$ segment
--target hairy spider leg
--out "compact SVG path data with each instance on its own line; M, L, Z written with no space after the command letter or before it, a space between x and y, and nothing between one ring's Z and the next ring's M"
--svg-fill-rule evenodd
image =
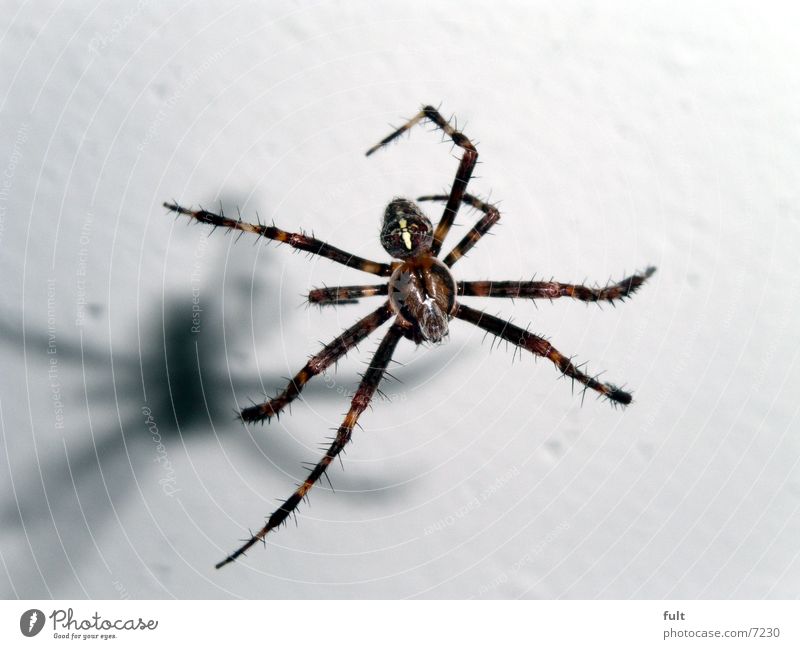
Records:
M317 288L311 290L307 297L309 303L321 306L332 305L357 303L360 298L376 296L384 296L388 295L388 283L377 285L366 285L344 286Z
M462 133L454 128L439 112L436 108L428 105L423 107L419 113L367 151L368 156L395 139L424 119L428 120L443 131L453 142L464 151L442 216L434 231L434 239L431 249L431 254L435 256L439 254L443 242L455 218L464 196L465 192L478 158L477 150L470 140Z
M568 297L587 302L607 301L613 303L615 299L622 301L636 292L655 271L656 267L649 267L642 273L633 275L613 284L609 284L604 287L592 287L549 281L468 281L457 283L459 296L497 297L543 299L553 299L561 297Z
M289 245L294 248L324 257L343 265L361 270L365 272L381 276L390 276L393 270L391 265L368 260L339 249L313 237L300 233L291 233L280 229L274 226L258 225L228 218L221 214L213 213L202 209L194 210L182 207L174 203L165 203L164 207L177 213L189 216L200 222L244 232L248 232Z
M391 317L392 311L387 301L386 303L356 323L327 345L317 354L309 359L305 366L293 377L285 389L277 396L261 404L251 406L241 411L240 417L243 421L250 422L262 421L278 414L291 402L299 396L306 383L315 376L324 371L367 337Z
M585 386L603 395L612 401L625 405L631 403L632 399L630 394L611 384L603 383L594 378L587 375L577 368L570 359L562 354L545 339L531 333L504 320L475 309L459 304L454 316L471 323L486 331L538 356L548 358L558 369L562 374L576 380Z
M294 492L269 518L266 524L240 547L215 566L218 569L238 558L257 542L263 540L268 533L282 524L297 507L313 486L325 472L349 441L360 414L366 409L384 375L398 342L404 335L403 325L395 322L384 336L367 369L351 402L350 408L332 443L322 458L316 465L305 480Z
M444 264L450 267L470 250L500 219L500 213L496 207L466 192L463 197L463 202L483 212L485 216L480 219L443 260ZM428 195L419 197L416 201L445 201L449 200L449 195Z

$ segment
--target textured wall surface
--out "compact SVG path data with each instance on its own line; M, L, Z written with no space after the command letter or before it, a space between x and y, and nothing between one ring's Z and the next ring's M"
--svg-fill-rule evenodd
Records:
M800 299L796 249L800 232L800 92L796 9L776 4L755 14L746 2L592 3L364 2L24 3L0 25L0 295L0 593L7 598L447 597L510 598L792 598L800 595L800 444L798 423ZM634 299L614 308L571 302L464 300L548 336L559 349L634 391L635 404L623 411L573 391L548 362L521 355L456 321L447 344L424 349L401 343L387 397L365 413L343 462L300 510L297 519L233 566L212 568L289 493L339 421L377 337L312 384L290 414L266 426L245 427L233 418L236 405L278 389L320 345L373 308L368 303L321 311L303 305L309 286L362 283L371 278L328 262L172 218L160 205L170 198L309 231L357 254L384 259L376 234L388 199L441 191L453 180L456 153L427 127L367 160L362 153L423 103L440 104L479 145L481 161L471 190L501 204L502 224L455 268L458 279L554 277L565 282L605 282L653 263L659 271ZM457 235L477 217L463 209Z

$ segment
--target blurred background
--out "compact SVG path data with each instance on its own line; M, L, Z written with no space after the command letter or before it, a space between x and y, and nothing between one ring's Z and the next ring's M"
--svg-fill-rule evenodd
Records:
M142 2L24 3L7 11L0 32L0 296L0 592L6 598L788 598L800 596L800 479L797 244L800 231L800 92L796 5L774 3L756 10L747 2L559 3L410 2ZM653 264L659 271L633 299L614 308L560 300L548 303L472 298L464 301L549 336L558 349L634 392L635 403L623 411L575 392L548 363L517 354L462 322L453 322L448 344L422 348L401 341L387 397L365 412L341 465L317 488L292 522L232 566L213 568L288 495L340 420L379 335L313 382L284 418L263 426L236 422L235 409L276 391L326 342L379 304L375 301L320 311L303 303L309 287L373 282L373 277L245 236L239 239L166 213L165 199L305 230L358 255L385 260L377 237L383 209L390 198L440 192L452 182L458 154L426 126L367 160L363 152L425 103L440 105L477 144L482 158L470 190L500 203L501 225L455 268L457 279L554 279L602 284ZM464 208L453 240L478 217Z

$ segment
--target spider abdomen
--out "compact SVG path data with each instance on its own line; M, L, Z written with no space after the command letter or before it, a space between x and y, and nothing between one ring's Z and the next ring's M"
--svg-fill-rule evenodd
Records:
M433 256L426 255L407 260L396 268L389 281L389 297L391 306L401 319L412 325L424 340L435 343L439 342L448 334L448 322L454 311L456 303L456 284L447 266Z

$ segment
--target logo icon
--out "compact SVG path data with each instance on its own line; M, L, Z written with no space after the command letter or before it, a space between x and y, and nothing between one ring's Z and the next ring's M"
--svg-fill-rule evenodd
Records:
M27 637L32 637L38 634L42 629L45 623L45 615L40 609L30 609L22 614L20 618L20 629L23 635Z

